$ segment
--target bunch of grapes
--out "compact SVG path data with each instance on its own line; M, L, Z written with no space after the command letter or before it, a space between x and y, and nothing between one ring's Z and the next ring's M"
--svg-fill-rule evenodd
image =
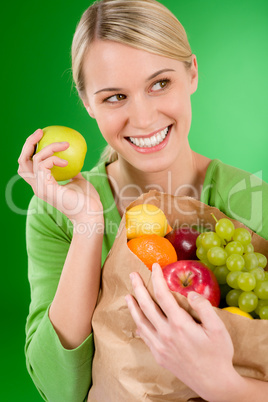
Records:
M268 272L264 270L267 265L267 258L262 254L254 251L250 232L244 228L235 228L233 222L226 218L218 220L213 216L216 221L215 232L204 232L199 235L196 242L197 249L196 254L198 259L211 269L215 275L221 288L222 296L228 306L238 307L243 311L252 314L253 318L268 319Z

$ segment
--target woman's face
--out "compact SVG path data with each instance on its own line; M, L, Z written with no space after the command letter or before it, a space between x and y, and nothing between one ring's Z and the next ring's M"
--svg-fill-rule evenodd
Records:
M190 96L197 88L197 67L194 55L192 69L187 71L182 62L172 59L160 56L111 41L102 41L98 40L93 43L86 55L83 68L85 80L86 96L85 106L91 116L95 118L102 134L105 139L118 153L119 157L138 169L149 172L159 171L165 169L173 163L178 157L182 157L184 148L188 145L188 134L191 122L191 109Z

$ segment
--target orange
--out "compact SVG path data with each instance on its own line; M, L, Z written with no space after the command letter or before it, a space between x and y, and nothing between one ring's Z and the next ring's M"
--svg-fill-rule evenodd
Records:
M139 236L147 234L155 234L163 237L166 235L168 224L167 219L164 213L161 209L154 205L150 204L139 204L127 210L125 215L126 219L127 239L132 239Z
M128 246L133 253L147 266L149 270L152 270L152 265L157 262L162 268L167 265L176 261L177 261L177 255L175 249L171 243L166 239L158 235L153 234L149 235L144 235L135 238L128 241Z

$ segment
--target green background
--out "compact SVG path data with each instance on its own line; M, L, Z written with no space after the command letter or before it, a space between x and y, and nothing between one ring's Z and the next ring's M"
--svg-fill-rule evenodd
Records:
M2 203L2 277L1 296L2 300L1 357L2 365L0 399L4 401L37 401L41 399L25 369L24 348L24 329L30 297L27 279L27 260L25 244L25 212L32 193L31 188L17 176L17 160L26 137L37 128L55 124L68 126L80 131L85 137L89 148L84 168L89 171L97 161L104 142L94 121L90 119L72 87L70 47L76 24L89 1L52 0L26 1L13 0L2 4L1 32L2 44L1 54L2 102L1 112L2 139L4 143L1 155L3 178ZM165 4L176 14L186 29L193 52L197 55L199 67L199 89L192 97L193 120L189 138L193 149L211 158L217 158L229 164L259 175L268 182L267 144L268 132L267 105L268 83L267 75L268 55L268 0L227 0L223 1L195 0L165 0Z

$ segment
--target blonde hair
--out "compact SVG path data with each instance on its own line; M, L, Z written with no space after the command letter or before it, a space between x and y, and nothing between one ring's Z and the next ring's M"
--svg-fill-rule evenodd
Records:
M95 39L115 41L124 44L162 56L178 60L184 62L186 68L190 68L192 61L192 54L185 30L173 13L162 4L155 0L101 0L93 3L83 14L75 32L72 45L72 64L73 78L79 95L82 99L85 98L85 84L83 70L83 63L86 52L90 45ZM101 160L111 162L117 159L117 154L108 144L101 156Z

